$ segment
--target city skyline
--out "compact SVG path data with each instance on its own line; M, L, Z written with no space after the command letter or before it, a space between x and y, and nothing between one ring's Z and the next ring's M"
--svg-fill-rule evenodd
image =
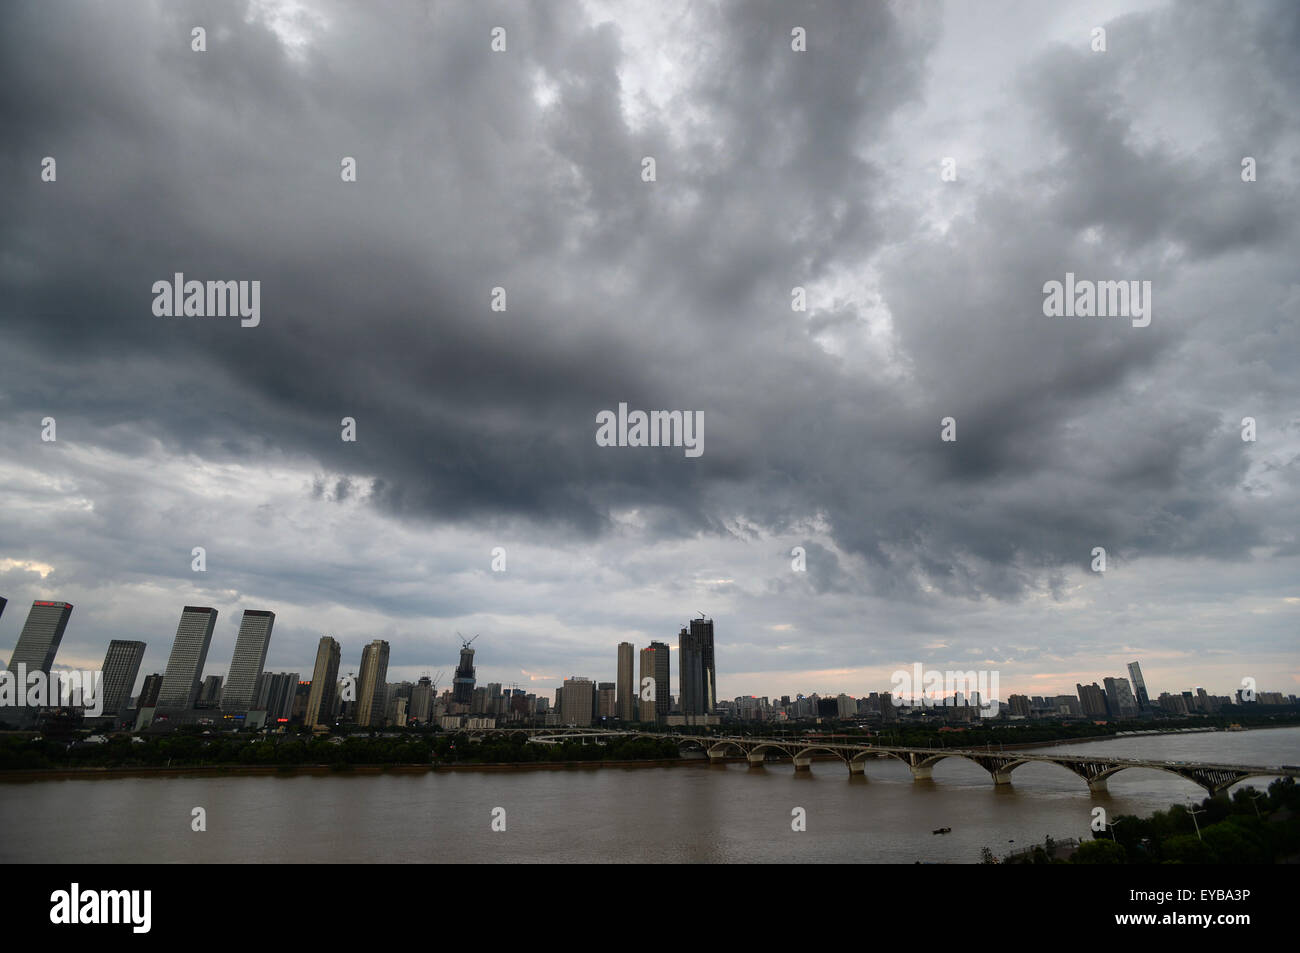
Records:
M619 692L628 679L634 694L647 673L668 673L669 692L652 703L638 700L635 710L642 720L661 720L671 704L687 715L712 714L718 699L846 696L860 698L885 692L898 668L882 684L823 691L814 686L767 692L710 695L707 708L691 699L716 677L712 619L699 618L680 628L676 644L654 640L640 649L629 643L618 643L612 682L576 673L561 676L556 686L536 686L532 694L543 697L574 678L592 683L588 701L595 699L597 682ZM173 671L171 692L158 707L177 709L194 708L206 686L215 684L222 710L249 710L255 701L265 701L271 689L261 676L284 676L281 666L262 666L270 646L276 614L268 610L244 610L232 659L225 673L211 672L206 662L218 613L209 607L185 606L169 649L168 672ZM1085 712L1091 711L1084 689L1099 689L1096 679L1102 679L1106 699L1120 697L1119 708L1109 714L1135 715L1153 705L1157 699L1149 695L1139 659L1126 662L1122 674L1080 673L1093 679L1091 686L1076 682L1074 691L1060 691L1040 685L1027 689L1002 684L992 698L1005 705L1011 696L1048 697L1072 695L1082 701ZM143 662L147 648L145 641L111 640L100 671L105 675L105 688L116 702L136 694L132 686L155 677L165 684L167 672L149 673ZM79 666L57 664L58 643L74 608L69 603L41 600L33 602L22 631L29 634L26 651L54 661L53 669L79 670ZM361 725L372 722L371 706L387 684L416 683L416 677L388 681L391 648L385 640L376 639L362 645L355 703ZM341 641L323 635L318 643L305 718L308 725L320 723L315 712L334 709L343 649ZM475 651L470 645L475 639L460 638L458 674L443 694L468 707L476 689L505 683L476 678ZM1190 694L1188 688L1218 697L1231 696L1243 687L1240 682L1224 692L1219 685L1162 686L1158 694ZM246 691L236 682L235 696L230 696L230 668L241 669L249 685ZM1242 675L1255 680L1258 691L1288 693L1278 686L1260 685L1255 675ZM419 684L428 684L428 666L418 675ZM132 673L127 685L119 668L126 666ZM656 649L663 649L668 661L656 660ZM1104 716L1110 702L1097 702ZM188 702L180 703L180 692L187 692ZM17 644L9 657L17 663ZM0 672L6 669L0 649ZM670 656L679 655L675 667Z

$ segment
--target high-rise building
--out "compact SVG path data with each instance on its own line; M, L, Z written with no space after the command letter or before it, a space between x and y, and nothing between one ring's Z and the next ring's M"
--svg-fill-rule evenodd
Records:
M670 660L670 648L666 643L653 642L640 653L640 670L641 682L644 686L646 678L652 679L650 684L651 700L642 700L640 707L640 720L644 722L663 722L668 715L671 705Z
M1057 714L1078 716L1083 714L1082 706L1078 697L1070 695L1060 695L1048 699L1051 711Z
M293 706L299 682L299 673L264 673L259 679L253 703L250 710L261 710L266 712L266 724L273 725L282 721L287 723L291 719Z
M1076 688L1082 709L1083 714L1088 717L1106 717L1108 712L1106 697L1101 688L1095 682L1088 686L1076 683Z
M663 724L670 711L672 705L670 668L671 662L670 645L660 642L652 642L650 646L654 652L655 691L655 720Z
M635 685L634 666L634 645L629 642L621 642L617 649L617 713L620 720L631 723L637 720L638 696Z
M111 640L101 669L102 681L103 715L113 715L126 712L147 644L143 641Z
M561 716L562 724L586 727L592 724L592 713L595 684L587 678L571 677L563 682Z
M194 707L204 709L219 708L223 690L223 676L217 675L210 675L203 678L198 698Z
M0 616L2 618L5 607L7 604L7 599L4 597L0 597Z
M654 652L652 648L646 647L639 652L638 705L638 711L637 720L641 722L653 722L655 718L654 689L653 681L655 669ZM649 699L645 697L643 686L648 686L649 690Z
M200 689L200 681L218 614L216 609L208 607L184 606L159 694L157 706L164 709L191 709L196 707Z
M333 724L337 697L336 689L341 655L339 643L331 637L325 636L320 639L303 723L308 727L326 727Z
M345 676L340 677L337 683L335 696L337 700L336 705L336 721L343 723L354 723L358 704L356 697L357 678L355 673L350 672Z
M605 719L616 717L617 711L615 683L603 682L597 684L597 693L598 697L596 714L598 718Z
M389 659L389 642L376 639L363 649L360 672L358 679L357 712L355 721L358 726L379 726L383 720L386 702L386 677Z
M453 702L468 706L472 704L475 684L474 650L466 642L462 647L458 664L453 681Z
M1158 704L1163 711L1170 714L1188 714L1188 709L1185 698L1181 695L1172 695L1164 691L1159 697Z
M716 676L714 662L713 621L705 619L691 620L689 628L683 627L679 634L679 679L681 712L687 716L711 714L716 710Z
M155 673L146 677L136 704L136 709L156 707L164 677L161 673Z
M11 656L8 668L18 678L18 665L23 663L27 674L39 671L48 676L73 608L69 603L39 600L33 603Z
M681 706L684 714L713 714L716 709L716 673L713 619L691 619L689 633L698 659L700 695L698 704L701 710L693 711L687 709L684 698Z
M1138 706L1127 679L1120 677L1105 677L1103 683L1105 688L1108 711L1113 717L1132 717L1138 713Z
M304 723L307 709L311 694L312 682L308 680L299 682L294 695L290 717L292 723Z
M225 712L246 711L254 708L258 681L262 674L275 617L274 612L266 610L244 610L229 671L223 691L221 706Z
M693 633L683 626L678 635L679 693L682 714L701 714L703 707L703 680L702 659Z
M1151 703L1138 661L1129 662L1127 667L1132 684L1140 710L1145 712L1151 708Z
M433 687L431 679L427 676L421 676L411 693L410 714L411 720L421 724L426 723L430 720L433 708Z

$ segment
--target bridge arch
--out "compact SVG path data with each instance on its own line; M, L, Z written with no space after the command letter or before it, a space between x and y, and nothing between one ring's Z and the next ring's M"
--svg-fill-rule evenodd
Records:
M1169 765L1154 763L1139 764L1119 764L1110 766L1098 774L1089 782L1091 786L1103 787L1107 779L1125 769L1138 768L1161 771L1172 774L1199 787L1213 797L1229 790L1238 783L1252 777L1270 777L1277 776L1266 770L1237 769L1230 767L1208 767L1192 765Z
M786 756L793 758L795 754L791 747L783 743L766 742L762 742L749 749L749 753L752 755L758 754L770 750L777 751Z
M911 768L911 761L905 753L893 751L882 748L868 748L860 751L855 754L849 763L864 763L870 758L884 756L900 761Z
M727 740L716 741L705 749L707 754L720 757L726 755L729 749L734 749L740 756L744 756L749 753L745 748L735 741Z
M815 744L798 748L797 752L791 756L797 758L807 757L816 752L826 752L845 762L849 760L843 751L833 748Z

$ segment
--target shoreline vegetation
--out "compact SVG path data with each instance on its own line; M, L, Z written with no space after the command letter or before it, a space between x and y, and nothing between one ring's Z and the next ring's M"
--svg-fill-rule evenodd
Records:
M1264 792L1248 788L1236 789L1231 797L1224 794L1204 799L1193 809L1179 803L1149 816L1123 815L1110 819L1107 829L1093 831L1093 840L1061 845L1048 836L1043 843L997 860L988 847L983 848L981 864L1201 864L1220 865L1300 863L1300 787L1292 777L1273 780Z
M531 744L523 732L474 737L469 733L407 728L361 735L338 732L326 735L211 732L192 727L167 734L112 734L91 742L84 733L70 736L0 733L0 781L193 774L366 773L491 769L517 770L601 765L619 767L708 763L699 750L680 750L677 739L621 738L598 744L571 740L549 745ZM814 744L817 740L922 747L1025 749L1128 737L1188 734L1201 731L1297 726L1300 715L1253 719L1243 718L1240 726L1228 718L1172 722L1160 730L1143 723L991 726L961 731L939 731L932 727L897 727L871 735L853 729L832 732L772 731L792 741ZM747 761L743 756L722 758L723 764ZM832 754L814 755L814 760L837 760Z
M488 763L469 762L444 764L426 763L343 764L335 763L280 765L210 764L167 767L90 767L21 769L0 771L0 782L140 778L216 777L231 776L375 776L387 774L415 774L466 771L497 772L592 769L605 767L620 768L691 766L708 766L711 762L706 758L664 758L624 760ZM746 763L745 757L728 757L720 763Z

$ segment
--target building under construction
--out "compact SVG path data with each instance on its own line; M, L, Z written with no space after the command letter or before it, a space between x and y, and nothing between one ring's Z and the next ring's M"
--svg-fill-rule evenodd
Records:
M472 704L475 685L474 651L470 645L477 637L467 641L462 638L462 644L459 663L455 671L453 682L453 702L467 706Z

